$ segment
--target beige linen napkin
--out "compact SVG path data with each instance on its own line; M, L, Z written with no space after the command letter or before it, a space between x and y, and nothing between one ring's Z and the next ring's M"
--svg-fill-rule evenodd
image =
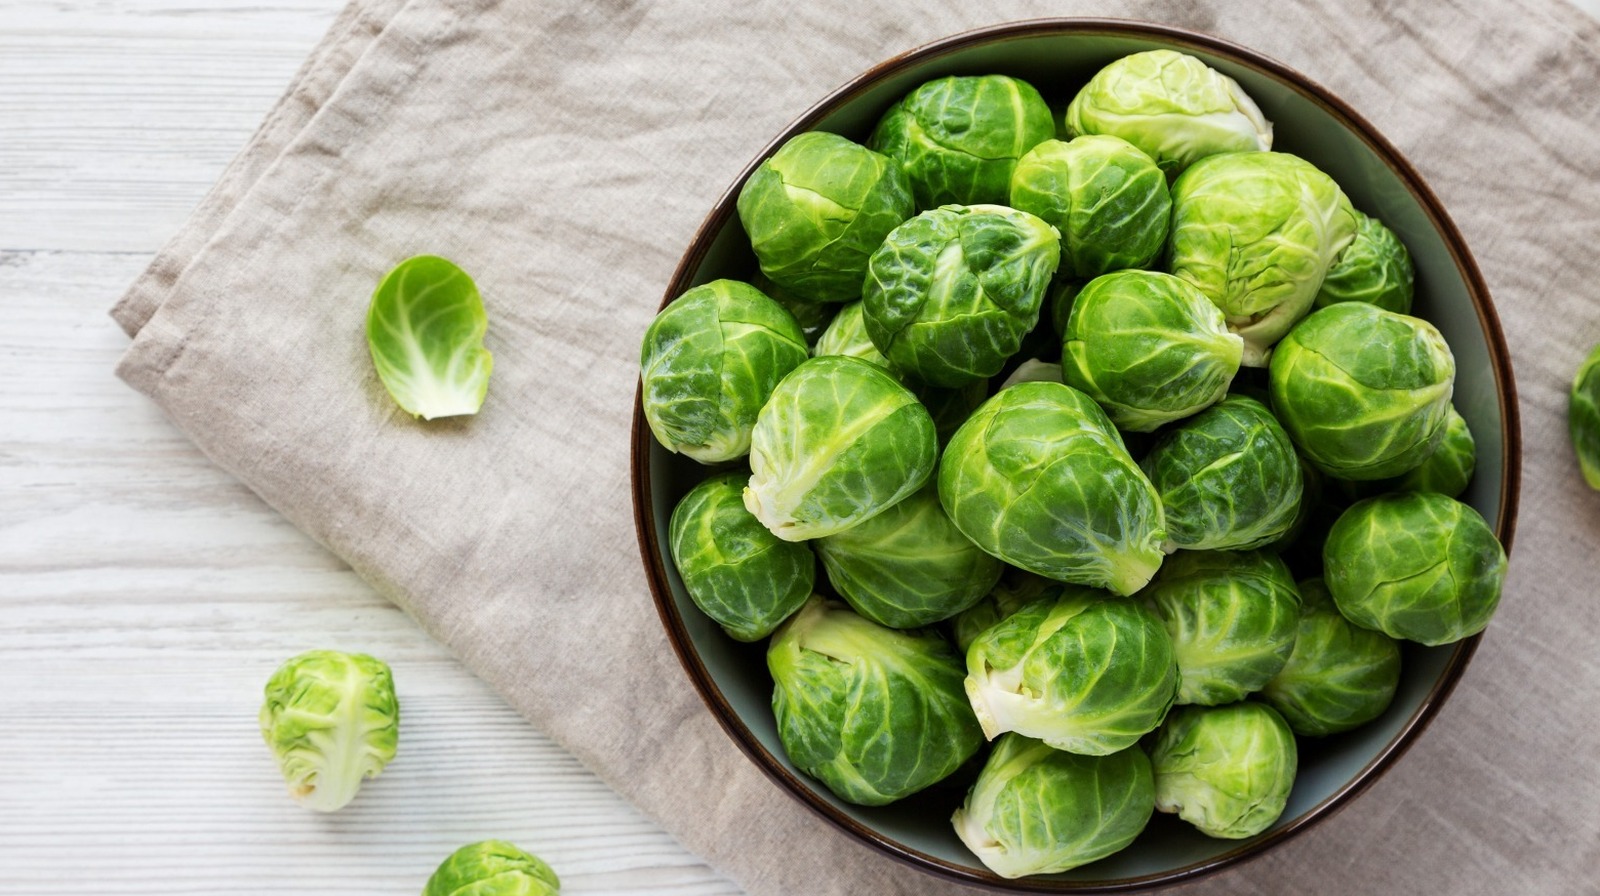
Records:
M1527 451L1517 551L1503 607L1451 703L1406 759L1347 810L1262 859L1184 889L1184 893L1581 893L1600 858L1600 740L1596 740L1600 608L1589 588L1600 576L1600 498L1582 489L1563 435L1564 387L1590 341L1600 340L1600 224L1600 29L1573 9L1548 0L1411 4L1317 0L1279 3L1027 2L996 11L964 3L473 2L465 0L360 0L343 15L257 138L115 312L135 339L117 373L159 403L204 450L415 617L531 721L752 894L958 893L849 841L780 793L738 751L704 710L665 642L640 569L629 500L627 446L639 340L680 253L710 205L769 138L812 102L880 59L964 28L1044 15L1110 15L1186 25L1252 46L1295 66L1348 99L1411 158L1454 213L1494 290L1518 367ZM363 337L364 306L378 277L399 260L418 252L451 256L477 278L488 307L495 380L479 416L422 424L397 411L374 376Z

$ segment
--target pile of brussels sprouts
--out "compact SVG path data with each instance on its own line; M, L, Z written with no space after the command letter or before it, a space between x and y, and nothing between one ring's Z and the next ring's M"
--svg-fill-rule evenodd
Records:
M1485 519L1458 499L1473 474L1474 439L1451 404L1455 367L1450 348L1430 322L1409 315L1415 280L1407 250L1388 227L1354 208L1337 183L1304 159L1271 150L1271 126L1236 82L1186 54L1160 50L1123 57L1097 73L1057 116L1033 85L1004 75L946 77L920 85L885 112L864 146L833 133L802 133L779 148L744 184L736 205L760 272L692 287L662 310L642 340L642 411L659 443L709 468L673 510L668 547L689 597L737 641L767 641L776 725L790 761L848 803L882 806L945 780L993 742L952 821L961 841L1005 878L1067 870L1125 848L1160 809L1217 838L1252 838L1279 819L1296 776L1298 740L1347 731L1381 715L1397 689L1404 640L1440 646L1482 631L1498 603L1507 557Z

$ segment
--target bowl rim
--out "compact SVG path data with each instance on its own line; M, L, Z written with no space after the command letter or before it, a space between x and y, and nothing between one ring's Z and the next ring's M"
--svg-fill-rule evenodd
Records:
M660 309L689 288L715 237L735 217L738 192L757 167L794 135L814 128L823 118L882 79L914 66L978 45L1066 33L1152 39L1217 56L1274 79L1316 105L1354 133L1405 186L1441 238L1465 286L1485 338L1501 416L1502 477L1497 518L1490 523L1509 555L1514 532L1521 479L1520 420L1509 350L1488 289L1460 231L1418 171L1372 124L1328 89L1292 67L1245 46L1203 32L1148 21L1095 17L1050 17L1011 21L967 30L919 45L870 67L838 87L791 122L746 165L703 220L668 283ZM903 844L857 821L820 796L764 747L735 711L700 658L674 600L662 559L668 556L656 534L651 506L650 454L654 439L643 415L641 385L635 389L630 458L635 526L647 581L671 646L699 695L726 734L766 776L804 806L851 837L892 858L948 881L1005 892L1128 893L1177 885L1204 877L1262 854L1337 813L1367 789L1410 748L1435 717L1459 681L1482 638L1482 633L1457 642L1436 682L1396 733L1347 783L1282 827L1198 862L1157 873L1108 881L1074 881L1027 877L1009 880L987 871L960 866Z

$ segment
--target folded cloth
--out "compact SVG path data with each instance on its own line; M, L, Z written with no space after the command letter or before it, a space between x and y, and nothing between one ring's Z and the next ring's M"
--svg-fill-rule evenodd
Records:
M117 373L159 403L202 449L417 619L522 713L673 834L754 894L956 893L962 889L910 871L845 837L780 793L719 730L678 668L657 620L635 548L626 452L640 338L682 250L713 201L781 126L827 92L886 56L996 19L977 5L956 2L534 3L457 0L358 0L344 13L266 126L115 312L134 340ZM1597 709L1579 696L1600 687L1592 650L1600 605L1577 594L1599 576L1600 502L1582 489L1563 435L1564 388L1590 341L1600 340L1600 309L1587 294L1600 279L1599 28L1557 0L1399 5L1380 2L1101 2L1012 3L1005 16L1086 15L1150 19L1214 33L1283 59L1346 98L1409 156L1451 209L1494 291L1517 363L1525 418L1524 509L1507 597L1463 684L1410 756L1343 813L1259 860L1184 889L1196 893L1454 892L1579 892L1599 858ZM401 259L422 252L452 257L476 278L487 303L495 378L480 415L421 424L397 410L375 377L363 337L365 305L379 277Z

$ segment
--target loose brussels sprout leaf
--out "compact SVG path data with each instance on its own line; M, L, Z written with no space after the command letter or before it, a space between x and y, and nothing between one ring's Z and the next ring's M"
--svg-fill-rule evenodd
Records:
M832 585L851 607L867 619L892 628L914 628L947 619L979 601L997 583L1003 565L968 540L951 522L939 502L935 486L931 482L921 490L880 513L842 532L817 539L815 545Z
M838 798L859 805L884 805L928 787L951 774L976 752L984 738L962 691L960 662L944 639L929 630L899 631L874 624L842 606L815 597L773 635L766 658L774 683L773 706L780 740L789 759L802 771L822 781Z
M1576 374L1570 390L1568 414L1569 436L1584 479L1591 489L1600 490L1600 345L1595 345Z
M1075 587L1009 566L1003 566L1000 580L991 591L971 607L957 615L952 621L951 629L958 651L964 656L977 637L991 627L1033 601L1047 598L1052 600L1064 594L1069 587Z
M1387 490L1436 492L1451 497L1458 497L1465 492L1475 471L1476 461L1476 447L1475 440L1464 418L1451 406L1447 411L1443 436L1433 451L1416 467L1395 479L1387 482Z
M1158 616L1138 602L1103 598L1089 589L1073 588L1057 599L1031 602L980 634L967 650L966 692L986 736L991 739L1008 730L1041 740L1058 750L1088 755L1104 755L1128 748L1161 723L1177 694L1178 674L1171 640Z
M1150 763L1141 749L1131 748L1111 755L1095 757L1070 754L1016 734L1006 734L998 741L964 802L951 819L958 836L987 867L1006 879L1065 871L1111 855L1129 845L1145 827L1154 811L1154 786Z
M1341 515L1330 532L1323 551L1326 584L1341 613L1358 625L1431 646L1449 644L1484 630L1498 605L1507 564L1506 553L1485 520L1471 506L1437 493L1407 492L1384 495L1357 502Z
M867 334L894 366L933 386L955 388L997 374L1038 321L1044 293L1059 262L1059 241L1055 229L1034 216L999 206L947 206L925 212L896 228L871 257L862 294Z
M1251 701L1218 707L1176 707L1157 735L1150 756L1153 768L1156 809L1177 815L1210 837L1242 840L1264 832L1282 815L1297 772L1298 754L1293 734L1282 718L1271 707Z
M1320 736L1349 730L1377 718L1389 706L1399 683L1402 656L1397 642L1385 634L1354 625L1338 611L1322 579L1302 580L1297 587L1303 600L1294 648L1284 667L1264 687L1259 696L1277 710L1297 735Z
M1222 398L1240 366L1243 340L1230 331L1220 310L1189 284L1169 274L1142 271L1120 271L1092 279L1077 296L1067 320L1062 352L1063 380L1096 400L1120 429L1147 433L1166 423L1193 415Z
M464 846L452 853L436 870L426 884L421 896L545 896L559 896L560 882L555 872L543 860L505 841L487 840Z
M758 271L750 282L758 290L770 298L790 313L799 325L809 346L814 347L841 307L836 303L820 302L804 299L778 285Z
M1284 537L1300 513L1303 490L1302 464L1288 436L1266 405L1246 395L1231 395L1211 407L1163 432L1140 464L1161 496L1170 546L1190 550L1244 550L1268 545Z
M951 438L944 451L938 472L939 499L958 527L981 548L1008 563L1057 580L1105 588L1124 596L1145 585L1162 562L1165 531L1159 496L1128 453L1110 420L1088 396L1061 383L1025 382L1003 390L983 404Z
M315 649L289 659L277 669L265 685L265 698L259 717L263 737L276 756L293 800L324 813L338 810L355 798L363 780L377 777L397 753L399 707L389 666L371 656Z
M810 355L804 335L794 317L750 284L731 280L719 280L689 289L660 312L645 332L641 352L642 410L654 435L666 449L709 464L740 458L750 450L751 432L758 414L779 381Z
M366 331L369 350L380 380L396 403L411 415L425 419L476 414L485 398L493 364L491 355L482 344L488 321L478 289L470 276L449 260L434 256L416 256L400 263L382 279L372 297L367 316Z
M732 472L703 481L685 495L674 510L669 525L669 550L692 601L736 640L750 642L765 637L805 602L812 592L815 575L815 559L808 545L779 540L743 506L742 491L748 477Z
M797 296L817 302L845 302L858 300L868 257L894 227L914 214L910 187L900 167L888 158L836 134L808 131L789 140L757 169L741 189L736 208L764 274Z
M1170 217L1171 203L1166 178L1148 155L1116 136L1087 135L1068 142L1048 140L1032 148L1018 162L1010 183L1010 206L1035 215L1060 231L1062 276L1088 279L1116 270L1146 267L1159 255L1165 243Z
M1372 304L1390 311L1403 314L1410 313L1414 292L1414 268L1409 252L1396 235L1378 220L1356 210L1356 230L1352 240L1330 266L1314 302L1314 307L1319 308L1339 302L1356 301Z
M1053 113L1035 88L1022 80L1000 75L948 77L924 83L890 108L874 129L867 145L899 162L908 177L918 211L949 204L1006 204L1010 181L1016 161L1033 146L1054 136Z
M855 358L828 356L805 361L777 386L755 421L750 459L752 474L743 495L746 507L774 534L785 541L801 541L841 532L881 512L918 490L930 477L937 461L936 433L929 413L913 394L881 368Z
M1285 339L1272 359L1269 384L1274 411L1300 452L1317 468L1335 478L1360 481L1393 478L1415 468L1435 450L1445 433L1455 375L1454 357L1438 330L1424 320L1353 302L1333 305L1313 313Z
M1200 159L1213 154L1271 149L1272 127L1253 100L1234 81L1194 57L1169 50L1155 50L1128 55L1103 68L1076 94L1065 113L1065 123L1072 135L1107 134L1123 138L1154 159L1164 172L1172 177Z
M858 300L840 307L837 314L814 346L813 357L833 356L854 357L874 364L900 377L894 367L872 341L866 332L862 301Z
M1181 552L1168 559L1155 581L1143 593L1170 632L1180 678L1178 704L1219 705L1239 700L1261 688L1283 668L1293 648L1299 615L1299 598L1294 581L1286 565L1277 556L1263 551L1243 552Z
M1225 313L1230 328L1244 337L1244 366L1266 367L1273 346L1310 310L1330 264L1353 239L1356 214L1338 185L1328 176L1301 158L1283 153L1263 152L1208 156L1185 171L1172 186L1173 216L1169 247L1170 272L1194 285Z

